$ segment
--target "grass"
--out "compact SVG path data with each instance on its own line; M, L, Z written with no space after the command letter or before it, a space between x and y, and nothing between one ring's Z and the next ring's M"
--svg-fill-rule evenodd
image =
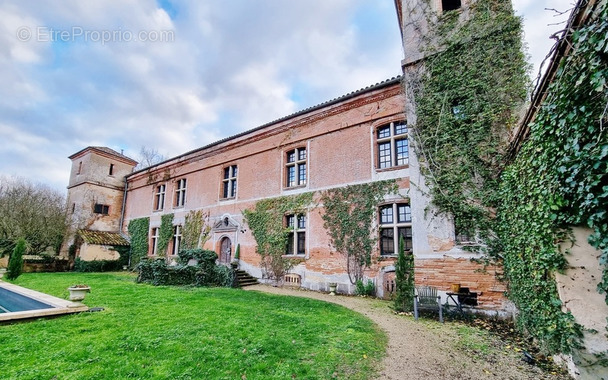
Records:
M234 289L162 287L138 284L127 274L42 273L23 275L16 280L16 284L64 298L68 295L66 288L72 284L85 283L93 287L85 302L88 306L106 308L103 312L79 314L0 326L0 375L7 379L242 379L364 379L372 377L385 351L387 338L371 321L343 307L314 300L271 295Z

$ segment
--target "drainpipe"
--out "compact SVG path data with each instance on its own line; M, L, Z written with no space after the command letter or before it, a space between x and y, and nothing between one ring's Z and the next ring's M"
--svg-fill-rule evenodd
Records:
M124 180L123 200L122 203L121 214L119 222L119 235L124 236L123 232L124 220L125 211L127 196L127 188L128 184L127 182L127 178L125 175ZM131 246L129 252L128 266L130 267L131 265Z

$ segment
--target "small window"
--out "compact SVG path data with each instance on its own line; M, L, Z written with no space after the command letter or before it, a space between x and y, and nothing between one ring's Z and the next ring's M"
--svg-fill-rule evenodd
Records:
M233 165L224 168L222 187L222 198L227 199L236 197L237 187L237 174L238 172L237 165Z
M113 176L114 168L114 164L110 164L109 171L109 175L112 176Z
M406 123L402 121L392 123L379 127L376 131L377 151L378 156L377 167L380 169L402 166L409 164L408 128Z
M154 210L156 211L163 210L164 206L166 189L166 185L162 184L157 186L156 189L154 201Z
M409 204L401 203L382 206L379 209L380 239L380 251L381 255L386 256L396 255L398 252L399 239L403 236L404 242L404 247L405 251L412 251L412 245L411 209Z
M306 251L306 216L301 214L291 214L286 216L286 227L289 229L288 238L286 249L286 255L305 255Z
M177 207L182 207L185 205L186 193L186 179L184 178L177 181L176 185L174 206Z
M80 175L82 170L82 162L79 162L78 171L77 170L77 175Z
M74 214L75 212L76 203L74 203L73 202L72 207L71 213Z
M442 9L444 12L447 11L456 10L461 8L461 0L442 0Z
M174 256L179 254L181 244L182 236L182 227L181 225L178 225L174 226L172 245L172 253Z
M98 214L107 215L109 214L109 206L107 205L99 204L95 204L94 209L94 213Z
M151 255L157 255L158 253L158 249L159 233L160 229L158 228L152 228L151 239L151 249L152 247Z
M156 186L156 192L154 195L154 210L157 211L162 210L165 206L165 193L167 189L167 185L163 184L161 185Z
M307 166L306 168L307 153L306 148L297 148L286 153L286 187L290 187L301 186L306 185L307 179Z

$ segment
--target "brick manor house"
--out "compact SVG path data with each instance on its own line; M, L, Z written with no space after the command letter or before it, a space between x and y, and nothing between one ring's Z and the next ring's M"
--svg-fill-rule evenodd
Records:
M456 240L452 221L448 217L434 215L425 194L426 185L410 142L408 122L416 119L404 94L401 77L395 77L167 160L151 167L133 172L137 162L107 147L88 147L70 156L72 167L68 189L68 204L72 212L74 232L64 244L63 255L79 235L81 243L76 253L82 260L108 259L117 258L117 253L108 248L117 245L129 245L127 227L132 219L149 218L149 257L167 255L169 261L179 250L185 218L189 212L200 210L209 215L210 238L203 247L217 252L221 262L227 263L232 260L236 247L240 245L240 267L259 279L263 277L256 241L244 219L243 211L254 207L259 200L314 191L313 203L304 214L284 215L284 224L294 226L290 241L285 248L285 256L301 259L288 275L306 289L327 290L329 283L337 283L339 292L354 292L346 270L346 258L333 249L322 219L323 205L318 202L320 192L329 189L384 180L396 180L400 194L388 196L377 207L378 244L372 256L372 266L365 271L365 278L374 281L378 295L388 297L394 286L396 251L399 235L405 238L407 249L414 253L416 284L436 286L444 298L453 283L477 293L478 308L501 311L508 309L510 304L504 296L505 287L497 278L497 267L484 267L473 260L478 256L462 248L467 243ZM173 214L173 237L165 252L158 252L157 245L162 215ZM396 1L402 33L409 33L401 3ZM421 59L416 53L406 53L404 67Z
M399 236L404 236L407 248L415 254L416 282L435 286L446 292L454 282L478 294L479 308L504 309L504 288L495 277L494 267L479 273L480 266L470 260L474 255L465 251L455 242L454 231L449 220L430 216L425 212L426 202L415 202L414 185L423 186L416 159L408 143L408 126L404 110L405 101L399 76L181 155L134 173L135 161L106 147L89 147L69 156L73 163L67 195L74 222L82 239L78 255L83 260L116 258L117 253L108 247L128 244L126 227L132 219L146 217L150 219L149 256L166 255L170 259L178 253L185 215L195 209L209 214L210 238L203 248L216 251L222 262L230 263L236 247L240 244L240 267L258 278L263 277L255 240L243 217L243 210L253 208L258 200L390 179L398 181L399 194L388 197L378 207L377 221L380 237L371 268L365 272L366 278L374 280L379 296L388 296L394 280L394 266ZM333 250L321 219L322 205L317 205L301 216L285 215L285 224L294 221L293 240L285 247L286 255L303 260L291 270L303 287L315 290L326 290L331 282L337 282L339 291L350 292L354 290L348 278L345 257ZM173 213L174 235L165 253L156 251L162 215ZM73 237L65 246L72 245Z

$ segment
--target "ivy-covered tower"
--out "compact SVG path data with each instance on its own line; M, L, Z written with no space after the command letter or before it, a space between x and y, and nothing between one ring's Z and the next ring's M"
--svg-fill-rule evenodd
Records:
M471 259L481 258L489 244L497 201L498 177L511 134L523 109L526 93L526 65L522 48L521 20L514 15L510 1L479 0L395 0L404 48L403 71L403 84L406 95L406 114L413 151L410 156L410 200L412 209L413 245L416 262L416 283L436 286L441 290L447 290L452 282L479 294L478 302L486 307L507 308L502 293L505 289L495 276L485 277L475 273L479 268ZM490 275L502 270L497 267L490 267Z

